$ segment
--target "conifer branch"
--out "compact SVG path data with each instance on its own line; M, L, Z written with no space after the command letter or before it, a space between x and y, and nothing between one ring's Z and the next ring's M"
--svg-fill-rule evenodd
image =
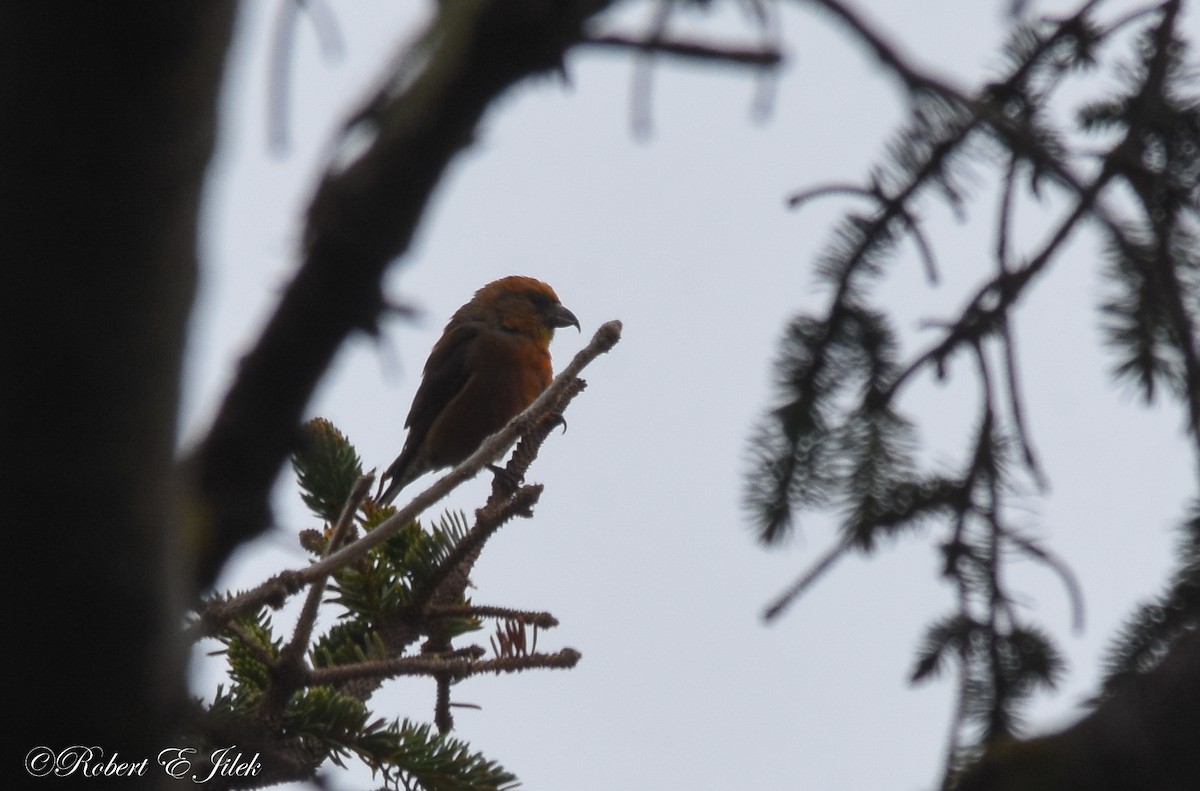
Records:
M573 649L566 648L554 653L480 659L469 657L428 654L392 658L310 670L305 679L305 686L337 685L364 678L384 679L411 676L437 677L444 676L455 682L476 675L510 673L536 669L570 669L578 663L582 655Z
M414 611L422 613L429 604L452 598L466 587L468 569L488 539L503 525L517 516L530 516L543 488L541 484L522 486L505 499L490 503L476 512L476 521L470 532L459 541L449 555L420 587L413 592L411 606ZM451 578L458 582L449 593L444 590L444 586Z
M504 607L468 604L460 605L431 605L426 609L429 615L436 618L457 617L490 618L515 621L535 626L544 629L549 629L558 625L558 620L549 612L530 611Z
M866 198L872 200L882 210L891 204L891 199L884 193L881 185L876 179L869 188L851 184L836 183L818 186L794 193L787 200L788 208L796 209L815 198L839 194ZM935 286L939 281L938 269L931 244L924 233L919 220L905 205L899 207L899 217L908 233L912 238L924 265L928 282Z
M354 750L369 764L403 772L421 764L435 746L421 747L411 756L398 725L367 724L365 704L386 678L425 675L434 681L437 693L432 721L443 736L453 728L451 686L469 675L574 666L580 655L570 648L546 654L537 652L537 630L558 624L550 613L468 605L464 596L470 571L488 537L514 516L530 516L543 487L521 483L545 439L564 422L562 413L587 384L578 376L585 365L619 341L620 322L610 322L602 326L543 394L465 462L477 472L517 443L504 470L496 470L491 493L470 530L450 516L428 532L402 513L388 517L369 497L373 474L362 475L358 457L349 441L329 422L317 418L307 424L313 441L292 458L304 499L316 516L326 522L338 502L337 519L325 534L305 530L301 544L319 558L309 568L277 575L275 583L309 589L289 642L279 647L265 613L255 612L252 620L222 620L251 614L265 603L258 596L277 592L272 583L231 599L211 602L190 631L194 637L215 629L226 644L233 689L229 694L218 692L197 731L213 740L244 729L283 726L283 736L274 736L264 754L281 750L297 757L286 773L308 777L325 758ZM476 628L481 617L499 618L503 650L490 660L479 645L454 649L453 638ZM314 643L311 637L321 600L332 583L347 617ZM345 553L370 537L376 539L363 554ZM351 542L359 519L367 532ZM410 650L422 636L428 637L415 655ZM340 554L347 561L339 565L327 562ZM314 567L325 571L309 578ZM304 658L309 649L314 668Z
M330 577L326 576L313 581L293 631L293 637L281 652L280 662L300 662L308 646L321 602ZM375 477L373 472L359 477L344 505L338 520L331 532L323 554L327 556L344 542L354 529L354 519L364 500L368 497Z
M198 619L187 631L190 639L214 634L228 621L264 605L279 609L286 599L305 586L322 579L356 561L400 531L407 524L496 459L545 414L560 407L563 395L573 389L581 371L597 357L611 350L620 339L622 324L614 320L600 326L588 344L576 354L568 365L530 406L516 416L501 430L489 438L469 457L426 488L395 514L358 539L305 568L283 571L251 590L224 601L210 603L201 608ZM537 497L530 486L531 490L522 495L519 506L530 507Z
M1051 238L1039 253L1024 266L1016 269L1001 271L977 290L957 320L948 325L942 340L915 358L891 384L884 396L888 401L919 370L930 365L940 368L948 358L964 344L972 344L997 331L1011 308L1022 296L1025 289L1037 275L1041 273L1066 242L1079 223L1090 216L1094 209L1096 198L1115 174L1106 168L1082 193L1071 213L1057 227Z
M238 622L231 622L224 627L240 641L243 646L261 663L266 667L272 669L278 665L278 659L251 635Z
M280 4L273 33L269 61L268 91L266 116L268 144L277 153L285 152L288 144L287 124L289 107L289 69L298 20L303 12L308 12L320 49L327 61L339 57L346 49L335 15L323 0L286 0Z

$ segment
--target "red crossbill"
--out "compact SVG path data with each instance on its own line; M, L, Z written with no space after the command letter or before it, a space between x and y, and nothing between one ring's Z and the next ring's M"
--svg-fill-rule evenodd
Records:
M562 305L553 289L544 282L524 276L509 276L485 285L452 316L425 364L421 382L404 425L409 431L403 450L381 477L379 503L390 503L405 486L427 472L458 464L475 451L485 438L499 430L527 406L551 383L553 377L549 347L555 328L580 325L574 314Z

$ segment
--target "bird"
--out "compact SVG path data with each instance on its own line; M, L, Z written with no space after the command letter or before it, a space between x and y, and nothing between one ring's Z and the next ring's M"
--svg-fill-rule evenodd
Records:
M562 305L555 291L547 283L531 277L512 275L486 284L453 314L425 363L421 380L404 425L408 432L402 452L381 476L377 501L381 506L391 503L402 489L423 474L459 464L478 448L484 439L499 430L536 399L554 378L549 348L555 329L580 325L576 315Z

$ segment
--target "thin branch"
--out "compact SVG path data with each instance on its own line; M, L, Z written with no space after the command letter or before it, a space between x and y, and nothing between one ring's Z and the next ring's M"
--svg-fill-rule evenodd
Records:
M652 128L652 121L650 112L653 71L655 53L651 50L642 50L635 59L630 93L632 130L635 137L644 138L648 137ZM655 40L663 38L670 20L674 0L662 0L650 24L650 39Z
M998 208L995 257L1001 272L1005 272L1009 270L1008 240L1011 233L1012 211L1015 189L1016 176L1019 160L1016 156L1011 156L1004 176L1002 180L1003 185Z
M901 79L912 94L929 93L970 111L972 118L952 141L946 141L941 152L891 200L905 204L931 173L937 173L946 153L983 124L987 124L1012 150L1052 175L1077 194L1082 194L1085 189L1083 182L1023 127L1012 123L992 102L971 96L941 79L920 70L906 59L859 15L839 0L806 0L837 17L871 48L878 58ZM1021 85L1042 55L1064 38L1069 37L1099 0L1091 0L1059 25L1006 81L1006 85ZM888 222L894 215L877 218L879 225Z
M300 0L285 0L279 7L270 51L267 102L267 134L269 147L278 154L284 152L288 146L287 121L289 110L290 67L297 20L300 10Z
M897 75L904 83L910 93L928 92L949 97L954 96L964 98L963 92L953 89L945 82L919 70L858 13L840 0L805 0L810 5L814 5L834 15L870 48L879 61ZM1062 37L1070 34L1101 0L1089 0L1069 18L1060 22L1054 33L1042 46L1041 52ZM1017 73L1016 77L1023 78L1024 72L1037 60L1037 56L1029 59ZM999 120L992 112L984 114L989 123Z
M449 618L453 617L472 618L491 618L517 621L533 625L545 629L553 628L559 624L558 620L549 612L528 611L504 607L462 604L463 605L430 605L427 609L428 616L436 618Z
M1034 451L1030 434L1027 428L1016 354L1015 336L1006 312L999 321L1004 359L1008 398L1016 439L1020 446L1025 464L1040 490L1045 491L1048 485ZM1019 160L1014 156L1009 159L1008 167L1002 181L1003 185L998 210L995 259L1001 275L1010 272L1008 244L1011 231L1012 215L1017 171Z
M453 548L448 556L440 563L436 569L411 596L410 608L419 612L442 597L442 585L452 578L458 580L457 588L464 588L468 580L466 570L476 557L484 544L500 527L516 516L529 516L541 493L542 485L537 484L520 487L508 497L479 510L475 525Z
M957 648L958 660L960 665L959 680L954 710L948 732L944 755L941 790L948 791L952 787L957 763L961 754L963 731L969 712L969 704L971 688L971 677L969 671L969 640L960 640ZM955 575L956 594L959 617L965 620L971 620L968 591L961 575ZM961 512L956 522L956 534L960 535L965 528L965 512Z
M436 692L434 721L439 733L445 735L452 731L454 724L453 716L450 710L451 706L450 694L451 678L447 673L440 673L435 676L436 682Z
M291 641L281 652L281 661L298 661L307 647L317 616L322 597L326 589L329 577L325 576L313 582L296 623ZM338 520L327 542L323 556L327 556L344 542L354 528L354 519L362 503L369 495L375 477L373 472L359 477L348 496Z
M879 183L875 181L871 187L845 183L835 183L823 185L793 193L787 200L788 208L795 209L815 198L837 195L845 195L870 199L879 205L881 214L886 213L893 200L885 195ZM932 248L922 229L919 220L903 205L899 205L898 215L915 244L924 265L927 278L931 285L936 285L940 279Z
M912 215L909 211L905 210L901 215L906 227L916 246L925 268L926 277L931 286L935 286L940 282L939 272L932 248L917 218Z
M1021 450L1023 461L1039 490L1045 493L1049 484L1038 460L1026 422L1023 394L1020 384L1020 368L1017 362L1016 342L1007 315L1001 319L1002 354L1004 358L1005 374L1009 407L1013 423L1013 431Z
M1003 611L1008 600L1001 581L1001 536L1002 532L1000 475L993 442L994 408L994 387L983 345L978 338L972 344L977 361L982 388L984 417L980 433L978 457L982 462L987 491L984 516L987 529L983 569L986 582L986 625L988 668L992 689L985 738L991 738L1003 733L1000 729L1004 720L1004 712L1011 698L1007 676L1004 672L1001 651L1001 627L998 616Z
M1024 537L1008 529L1005 533L1005 537L1012 542L1023 552L1048 566L1058 575L1066 590L1071 609L1071 628L1077 634L1083 632L1085 615L1083 591L1076 577L1065 562L1030 539Z
M834 563L849 552L853 547L853 542L851 538L847 537L833 546L815 563L808 568L801 576L764 611L763 618L768 623L774 620L818 579L832 567Z
M321 52L328 61L341 56L345 48L335 13L321 0L285 0L280 6L270 49L267 106L267 130L269 147L277 153L284 153L288 144L287 124L289 107L290 69L298 19L302 11L306 10L311 18Z
M789 209L798 209L805 203L813 199L833 195L848 195L879 200L880 196L878 190L851 183L838 183L824 184L795 192L786 199L786 204Z
M648 38L633 38L618 34L604 34L585 38L581 44L605 48L614 48L650 54L662 54L707 62L768 68L778 67L783 61L782 51L772 48L755 48L713 44L676 38L669 39L652 37Z
M382 679L409 676L439 677L443 675L454 681L468 677L488 673L510 673L533 669L568 669L575 666L581 657L580 653L569 647L551 654L532 654L483 660L457 656L422 655L401 657L314 669L307 674L304 681L305 686L335 685L366 678Z
M747 5L758 23L760 48L782 52L783 33L777 6L773 4L768 5L758 0L751 0ZM757 70L757 85L751 111L751 119L761 122L768 120L771 115L778 87L781 69L776 68L762 68Z
M808 0L809 4L822 8L839 19L872 50L876 57L903 81L910 93L927 92L937 94L952 93L962 95L960 91L950 90L942 83L921 72L911 65L906 57L902 56L896 48L886 40L854 10L839 0Z
M1106 37L1118 31L1124 27L1137 21L1144 17L1161 11L1163 3L1155 2L1138 9L1134 9L1108 24L1101 32L1101 37ZM1094 1L1091 5L1095 5Z
M884 394L886 399L891 399L918 370L929 364L939 365L963 343L972 341L994 331L1011 306L1015 304L1023 294L1025 287L1041 272L1070 236L1077 224L1094 210L1097 197L1114 175L1110 168L1106 168L1082 192L1073 211L1060 225L1039 254L1023 267L1002 272L980 287L961 314L959 319L950 325L943 339L913 360L896 378Z

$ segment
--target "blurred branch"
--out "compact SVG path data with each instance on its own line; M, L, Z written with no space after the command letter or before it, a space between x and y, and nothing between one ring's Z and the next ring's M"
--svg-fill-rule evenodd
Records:
M1105 169L1082 192L1074 209L1059 225L1043 249L1026 264L1018 269L1004 269L981 286L975 293L957 320L947 326L942 339L917 357L896 377L886 394L887 399L892 398L917 371L930 364L940 368L949 356L966 343L974 343L1006 325L1009 310L1020 298L1029 284L1054 258L1080 222L1091 217L1100 193L1114 175L1109 169Z
M307 11L317 36L320 49L325 58L331 60L342 55L345 45L333 10L322 0L286 0L280 4L276 21L270 55L268 90L267 132L269 145L278 153L282 153L288 145L287 122L291 84L289 78L293 47L297 29L297 21L302 12Z
M854 184L836 183L820 185L793 193L787 200L787 208L796 209L816 198L839 195L845 195L866 198L874 202L882 212L889 207L891 199L884 193L882 186L876 179L869 188ZM911 237L924 264L927 279L930 285L937 285L939 281L938 269L932 246L924 231L920 220L907 206L901 205L898 210L899 216L906 230Z
M568 669L574 667L582 656L572 648L566 648L552 654L532 654L516 657L503 657L487 660L470 657L447 657L435 655L404 656L353 665L315 669L309 672L305 681L307 685L334 685L366 676L373 676L380 679L408 676L436 677L444 674L454 681L486 673L518 672L533 669Z
M846 515L842 528L870 549L872 536L888 534L926 514L945 518L952 536L942 544L945 576L956 583L959 608L930 627L912 679L930 679L951 656L960 662L959 698L951 730L943 788L955 788L965 764L987 748L1011 742L1022 726L1020 706L1036 689L1054 687L1065 666L1052 638L1026 621L1003 574L1012 551L1053 571L1065 585L1076 630L1084 617L1081 590L1067 565L1007 523L1010 493L1019 491L1008 463L1016 458L1043 491L1046 485L1027 424L1013 324L1017 306L1089 221L1109 239L1108 255L1124 290L1103 307L1115 321L1109 335L1129 348L1117 372L1137 377L1150 397L1156 383L1169 385L1188 409L1190 434L1200 448L1200 354L1194 296L1196 189L1196 100L1187 87L1191 74L1177 26L1182 0L1169 0L1146 7L1156 12L1136 45L1136 66L1118 65L1126 87L1080 111L1078 132L1119 132L1094 168L1056 120L1049 98L1065 79L1096 64L1098 44L1129 20L1103 27L1089 17L1098 2L1091 0L1060 21L1017 26L1005 48L1006 74L968 93L920 67L850 5L840 0L811 0L810 4L834 15L908 91L911 119L888 149L888 164L873 171L867 185L827 184L792 195L792 206L831 193L866 198L875 204L873 213L848 214L816 268L830 295L825 312L792 321L778 367L781 396L754 442L758 458L748 497L769 543L788 532L794 509L837 507ZM933 259L916 223L915 202L934 190L960 216L965 216L967 175L995 148L1003 152L993 271L984 274L964 308L938 324L939 340L915 354L895 355L883 313L869 303L870 290L883 278L897 239L911 233L928 265ZM897 393L920 372L943 378L948 359L972 351L983 401L970 464L924 498L919 492L938 478L922 474L905 443L887 444L881 415L895 407ZM1017 192L1041 201L1046 181L1065 194L1065 208L1039 246L1024 254L1010 251ZM996 749L993 767L1010 781L986 789L1083 789L1069 760L1004 775L1004 750ZM1198 788L1194 766L1143 784L1140 767L1151 761L1138 758L1095 774L1098 789ZM823 555L767 611L772 618L853 546L845 539ZM1148 754L1196 743L1194 716L1183 723L1191 741L1164 741L1164 728L1146 725L1156 744L1136 746ZM1163 645L1152 628L1130 633L1144 645ZM1128 186L1141 205L1116 204L1114 191ZM1026 757L1059 737L1019 743ZM847 407L848 387L859 388Z
M847 537L828 549L824 555L814 563L785 591L776 598L765 610L763 614L764 621L771 622L775 620L837 562L854 548L852 540Z
M939 94L953 93L961 95L961 92L950 88L945 83L922 72L910 63L909 59L905 56L858 13L852 8L839 0L807 0L810 4L826 11L838 19L871 50L877 59L897 75L905 84L910 93L929 92Z
M292 640L280 651L280 663L300 663L307 648L329 578L327 576L316 580L312 583L293 632ZM326 555L338 548L355 531L354 518L362 503L369 495L371 486L375 479L373 474L367 474L359 478L344 506L341 514L330 535L326 549Z
M645 53L664 54L694 60L760 67L778 67L783 61L783 52L774 48L749 48L717 45L701 42L678 39L646 38L633 38L617 34L606 34L586 38L581 43L602 48L615 48Z
M1200 788L1200 688L1200 632L1192 632L1182 637L1159 666L1147 674L1130 677L1090 714L1064 731L1032 740L1001 742L963 776L955 791L1027 791L1032 788L1053 791L1173 791Z

